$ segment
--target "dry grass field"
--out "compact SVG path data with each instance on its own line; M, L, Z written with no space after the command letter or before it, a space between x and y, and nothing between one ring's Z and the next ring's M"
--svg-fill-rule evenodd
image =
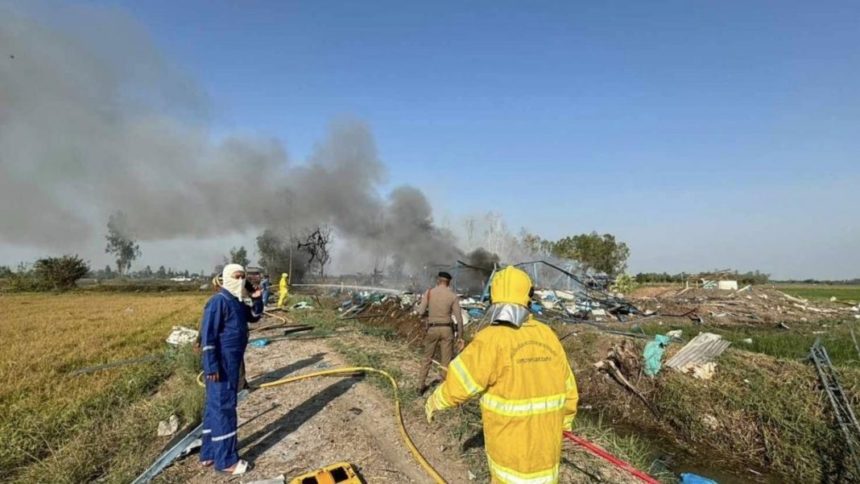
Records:
M177 412L185 423L199 411L202 395L194 386L196 359L190 350L170 351L164 340L173 325L197 326L207 294L57 294L39 294L0 295L0 328L4 349L0 355L0 445L0 473L17 481L77 482L101 478L115 482L127 480L157 452L159 443L154 437L158 420ZM156 355L153 361L76 375L74 370L147 355Z

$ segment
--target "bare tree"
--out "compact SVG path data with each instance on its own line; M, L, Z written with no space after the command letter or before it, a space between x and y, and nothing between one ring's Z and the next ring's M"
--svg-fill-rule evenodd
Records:
M332 241L332 231L330 227L324 225L318 227L308 233L297 242L297 249L306 253L309 257L308 266L313 267L318 264L320 277L324 277L324 273L325 265L331 260L330 251L330 244Z
M485 248L491 252L497 254L504 253L506 239L508 235L501 213L488 212L485 216Z
M466 232L467 246L468 249L474 249L476 244L475 235L477 222L474 216L468 216L464 222L464 227Z

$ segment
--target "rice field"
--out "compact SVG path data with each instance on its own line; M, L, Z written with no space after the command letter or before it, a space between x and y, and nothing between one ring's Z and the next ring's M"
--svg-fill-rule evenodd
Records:
M124 481L136 472L141 460L149 460L147 453L157 452L155 429L158 420L178 412L188 420L198 411L202 396L193 386L197 358L189 350L169 351L164 340L174 325L197 326L207 294L77 294L39 294L0 295L0 333L5 347L0 356L0 446L0 471L5 477L24 482L77 482L101 478L110 482ZM154 361L77 375L74 371L92 366L155 354Z
M776 288L788 294L798 297L814 300L828 300L833 297L840 301L860 302L860 285L839 285L817 284L788 284L775 286Z

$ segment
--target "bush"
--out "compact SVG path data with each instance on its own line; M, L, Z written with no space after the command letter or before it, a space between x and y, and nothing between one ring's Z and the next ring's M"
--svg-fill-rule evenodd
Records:
M5 289L14 292L21 292L44 291L51 289L44 281L38 279L30 272L17 272L19 273L14 273L6 280Z
M611 287L611 290L624 294L628 294L638 287L638 285L634 277L628 274L622 274L617 276L614 282Z
M56 290L67 290L75 287L75 282L86 275L89 271L88 264L78 256L65 255L61 257L50 257L37 260L34 266L33 275L37 281L37 285L44 285Z

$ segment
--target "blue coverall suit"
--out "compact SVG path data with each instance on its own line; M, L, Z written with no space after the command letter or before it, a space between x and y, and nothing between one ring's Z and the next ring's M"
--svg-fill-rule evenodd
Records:
M218 382L206 381L206 399L203 420L202 447L200 457L201 461L214 460L215 468L221 470L229 468L238 462L237 415L236 411L240 369L248 339L248 323L258 321L263 311L262 300L253 298L253 308L246 305L224 288L210 298L205 307L201 330L202 363L205 375L218 373L220 378Z
M271 281L267 278L264 278L261 284L262 290L262 300L263 306L267 305L270 294Z

